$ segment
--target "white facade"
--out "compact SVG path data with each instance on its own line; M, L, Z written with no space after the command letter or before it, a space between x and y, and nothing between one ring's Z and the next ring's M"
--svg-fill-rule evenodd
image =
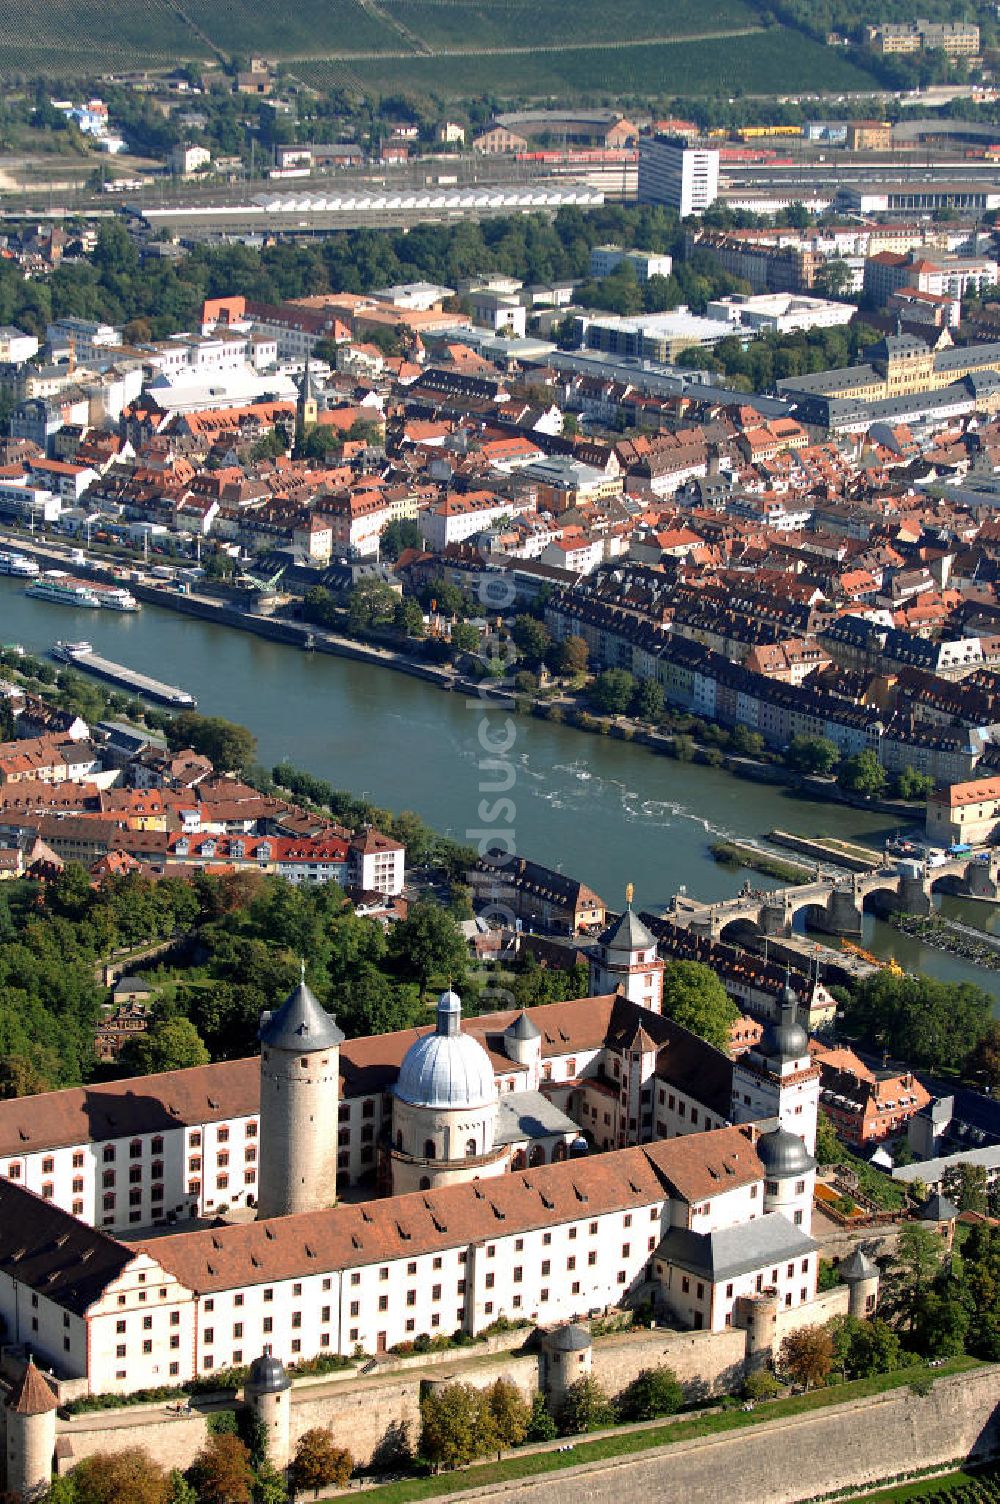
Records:
M726 321L737 327L758 332L789 332L846 325L857 310L854 305L800 294L786 293L756 295L734 294L709 302L706 308L706 317Z
M464 495L455 494L447 497L445 501L421 515L419 522L427 547L440 553L451 544L461 542L491 526L499 518L512 512L512 502L489 494L472 493Z
M628 261L635 270L636 278L640 283L645 283L653 276L669 277L672 271L672 257L666 253L658 254L625 249L615 246L593 247L590 254L590 274L598 279L608 276L624 261Z
M640 202L665 204L676 209L682 218L701 213L713 203L718 195L719 171L719 152L715 149L691 145L679 138L643 136L639 144L638 195Z
M39 342L36 336L24 332L14 326L1 326L0 331L0 363L21 364L31 359L38 352Z

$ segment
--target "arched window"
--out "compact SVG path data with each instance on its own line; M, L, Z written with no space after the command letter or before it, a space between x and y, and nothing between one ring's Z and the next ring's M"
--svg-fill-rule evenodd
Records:
M511 1165L512 1171L523 1170L527 1165L527 1159L524 1150L519 1149L512 1157Z
M423 1191L431 1188L430 1178L426 1176L420 1177L419 1185L419 1189Z
M477 1153L477 1147L475 1138L470 1138L466 1143L465 1151L466 1157L475 1157Z
M402 1150L403 1146L403 1135L401 1130L398 1130L396 1136L396 1146L397 1150Z
M565 1161L568 1155L568 1150L565 1141L559 1141L555 1146L552 1156L552 1162L555 1163Z
M424 1157L430 1159L436 1159L436 1147L433 1139L427 1139L424 1145Z
M529 1166L536 1167L545 1164L545 1151L543 1145L537 1144L531 1148L529 1158Z

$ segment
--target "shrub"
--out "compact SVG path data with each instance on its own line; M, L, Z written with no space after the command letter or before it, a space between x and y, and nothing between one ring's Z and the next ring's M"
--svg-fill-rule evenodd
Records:
M681 1408L684 1398L684 1391L673 1370L665 1366L642 1370L618 1397L616 1409L620 1420L630 1422L645 1421L672 1414Z
M615 1424L615 1409L605 1390L592 1376L586 1376L576 1381L567 1391L559 1413L559 1429L562 1434L576 1434L601 1429Z
M775 1375L768 1370L761 1370L747 1376L742 1386L742 1395L744 1399L751 1401L762 1401L772 1399L781 1393L782 1387Z
M299 1438L292 1463L291 1476L296 1489L324 1487L331 1484L341 1488L346 1487L354 1467L354 1461L350 1451L336 1445L329 1429L317 1427L308 1430Z

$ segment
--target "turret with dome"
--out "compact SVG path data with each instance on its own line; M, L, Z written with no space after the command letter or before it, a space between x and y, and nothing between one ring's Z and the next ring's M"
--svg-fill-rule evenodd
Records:
M781 996L777 1018L768 1022L759 1041L733 1064L731 1115L733 1122L757 1121L776 1117L780 1129L797 1138L810 1157L815 1149L820 1089L820 1073L810 1054L808 1033L800 1021L798 997L788 982Z
M395 1088L392 1119L391 1177L393 1193L432 1188L505 1173L509 1165L509 1145L495 1145L498 1103L494 1065L484 1046L461 1029L461 998L450 988L438 999L436 1029L416 1040L404 1057Z
M765 1171L764 1211L781 1213L791 1223L807 1234L811 1231L811 1217L816 1174L816 1160L808 1150L800 1136L777 1125L757 1138L755 1147Z

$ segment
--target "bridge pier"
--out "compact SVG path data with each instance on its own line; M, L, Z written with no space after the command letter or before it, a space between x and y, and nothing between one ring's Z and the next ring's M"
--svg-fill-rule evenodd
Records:
M965 871L965 884L971 896L994 901L1000 900L1000 859L992 855L989 865L973 861L967 864Z
M931 882L929 878L920 878L901 875L898 890L898 899L890 906L897 911L922 916L929 915L933 909L931 893Z
M787 902L780 905L772 903L764 903L760 910L760 928L766 936L786 938L792 934L792 916Z
M854 890L834 889L824 909L818 906L807 914L807 926L820 932L839 936L860 937L863 931L863 907Z

